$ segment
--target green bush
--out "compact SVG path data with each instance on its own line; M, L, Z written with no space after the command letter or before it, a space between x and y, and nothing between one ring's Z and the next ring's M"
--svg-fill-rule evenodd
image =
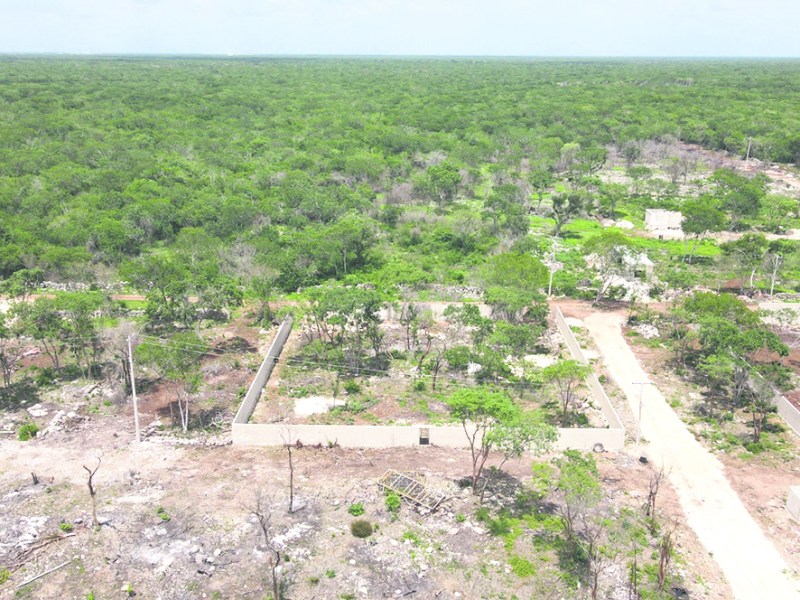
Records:
M361 389L359 384L354 380L348 380L344 382L343 389L349 394L355 394L359 393Z
M169 522L171 519L171 517L163 507L158 507L156 514L163 522Z
M36 437L39 430L38 426L34 423L28 423L21 426L18 430L18 439L21 441L28 441Z
M365 511L363 503L354 503L349 506L348 511L350 515L355 516L359 516L364 515Z
M74 527L71 523L63 522L59 524L59 529L65 533L69 533L73 531Z
M373 528L370 522L366 520L356 520L351 523L350 528L351 532L354 537L361 538L366 538L372 535L373 532Z
M395 515L399 510L401 506L401 501L400 496L393 492L391 492L386 495L385 502L386 507L389 512Z
M536 571L535 567L529 560L517 556L513 556L508 560L513 573L519 577L528 577L534 575Z

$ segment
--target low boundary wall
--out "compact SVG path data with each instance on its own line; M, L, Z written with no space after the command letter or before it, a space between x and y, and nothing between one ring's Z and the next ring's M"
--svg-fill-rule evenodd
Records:
M460 425L439 426L422 424L405 425L310 425L277 423L271 424L247 424L233 423L233 439L235 444L254 446L278 446L300 442L304 445L336 445L347 448L379 448L430 445L453 448L469 448L466 434ZM559 436L555 446L557 450L574 449L592 450L599 443L607 450L619 450L624 440L619 430L604 428L587 428L583 429L559 429Z
M300 442L305 445L336 445L349 448L373 448L408 447L428 444L437 446L455 448L468 448L469 444L463 428L458 425L321 425L278 423L266 424L252 424L248 422L286 342L292 327L292 320L288 316L279 330L238 411L232 425L233 443L238 445L259 446L278 446ZM598 380L592 375L593 381L589 381L590 387L610 426L606 428L580 428L560 429L556 446L558 450L571 449L591 450L601 443L604 449L613 451L621 449L624 444L624 428ZM560 310L556 307L556 322L574 357L582 363L587 364L577 341L564 320Z
M800 412L794 405L781 395L779 395L774 400L778 413L794 432L798 435L800 435Z
M622 430L622 436L624 440L624 427L620 418L613 406L604 389L594 373L591 373L587 379L592 394L607 422L611 430L615 429ZM555 307L554 311L556 326L564 338L567 345L574 359L584 365L590 365L571 329L567 323L559 307Z
M234 418L233 424L247 424L253 412L263 390L281 353L292 328L293 320L291 316L287 316L281 325L269 348L266 356L259 368Z

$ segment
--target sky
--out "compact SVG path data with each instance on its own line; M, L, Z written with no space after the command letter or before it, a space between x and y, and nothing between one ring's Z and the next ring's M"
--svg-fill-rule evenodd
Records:
M629 56L800 57L800 0L174 0L0 0L0 53L308 55Z

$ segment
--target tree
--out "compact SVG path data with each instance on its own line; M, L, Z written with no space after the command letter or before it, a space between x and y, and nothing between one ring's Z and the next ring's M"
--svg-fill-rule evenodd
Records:
M768 382L759 377L755 377L752 381L749 391L749 395L748 410L751 416L751 424L754 443L758 444L760 440L769 415L777 410L774 402L775 396L775 392Z
M534 168L528 176L528 181L530 184L537 197L537 210L540 208L545 194L555 183L555 177L549 169L545 168Z
M542 371L541 375L544 382L553 386L557 391L560 397L560 404L562 417L566 416L574 401L576 392L591 372L591 368L587 365L583 365L574 360L569 359L567 360L560 360L552 365L545 367Z
M502 470L503 465L509 460L520 457L527 451L538 457L549 451L558 438L557 429L545 423L542 416L536 412L521 412L507 422L502 422L485 433L488 438L484 443L488 444L502 455L502 459L496 467L492 467L481 488L481 500L490 482L493 472Z
M588 255L593 255L593 267L597 273L600 281L595 297L594 304L600 302L615 280L624 273L626 267L625 259L631 255L632 242L620 229L609 228L604 230L598 235L587 240L583 246L583 252Z
M433 165L428 168L420 182L420 187L436 200L439 212L443 212L446 205L450 203L454 198L461 182L461 175L457 166L450 162L446 161L437 165Z
M708 196L704 196L699 198L687 200L682 207L682 229L685 234L693 237L694 241L688 256L688 262L691 263L697 245L701 239L709 233L722 231L725 227L727 220L724 213L720 210L718 201Z
M281 562L281 554L273 535L272 514L271 507L274 503L264 495L262 491L258 489L255 499L255 504L251 512L256 519L258 523L261 535L264 541L264 548L268 555L268 563L270 571L270 575L272 591L272 597L276 600L281 600L281 585L279 572L278 568Z
M105 301L101 294L93 292L72 292L58 295L54 302L54 307L62 317L64 342L79 366L83 367L84 374L87 378L97 374L98 361L102 351L102 343L95 315Z
M13 273L5 280L0 283L0 291L12 298L27 302L32 292L41 284L44 279L44 274L43 269L21 269Z
M764 222L764 229L769 232L781 234L786 232L792 218L797 215L798 207L798 200L793 198L777 195L768 195L763 198L761 209L761 216Z
M627 196L628 190L626 186L622 184L608 183L610 184L603 184L600 189L599 202L599 208L602 215L612 219L616 219L616 208L619 202Z
M495 255L489 259L481 271L483 280L486 286L495 286L520 288L533 292L541 292L547 284L549 273L547 268L539 259L527 254L509 252Z
M745 278L748 278L748 286L751 290L754 285L754 280L758 271L764 264L765 259L769 244L764 235L760 234L747 233L737 240L723 243L720 247L726 255L733 256L744 273L741 284L743 290Z
M472 493L477 493L484 468L492 450L497 447L510 457L532 445L534 450L545 447L551 442L552 434L539 419L526 415L518 405L505 393L482 387L458 390L446 398L445 402L454 418L460 421L469 442L472 461Z
M355 286L344 286L337 284L329 284L309 290L307 295L310 301L308 315L311 321L312 329L317 338L342 351L352 373L357 376L369 358L368 353L377 365L383 358L383 333L380 326L381 322L380 311L385 304L382 294L376 290Z
M739 174L731 169L723 168L715 171L709 180L714 184L714 196L721 201L721 208L727 212L730 218L729 228L734 232L738 228L742 219L746 217L753 217L759 214L762 200L766 194L769 179L761 173L751 178Z
M775 285L777 280L778 274L784 265L784 260L785 256L795 252L796 247L792 242L785 240L774 240L769 243L764 262L770 274L770 296L773 296Z
M126 265L121 272L137 288L145 291L147 301L146 314L152 325L169 326L176 323L186 326L196 321L196 310L189 300L190 284L190 274L185 265L175 258L154 255L141 258Z
M48 298L38 298L32 303L21 303L14 306L13 313L19 321L22 333L31 337L37 341L51 360L54 369L58 370L60 366L60 355L64 348L67 338L67 327L65 321L56 305L55 300Z
M0 371L2 371L3 383L6 388L10 386L14 375L18 369L26 348L19 337L17 328L11 322L11 318L5 313L0 312Z
M193 332L176 333L168 340L148 339L134 350L140 362L154 369L167 383L178 409L180 423L184 434L188 431L190 415L190 399L198 391L201 381L201 359L209 347ZM169 407L172 411L172 402Z
M585 194L577 190L573 190L569 192L555 195L552 198L551 216L555 221L555 226L553 232L553 237L559 237L562 228L580 214L584 210L587 203L587 198Z

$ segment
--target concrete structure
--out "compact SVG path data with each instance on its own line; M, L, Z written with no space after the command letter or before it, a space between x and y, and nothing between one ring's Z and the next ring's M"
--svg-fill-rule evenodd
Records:
M645 214L645 228L649 231L659 232L682 231L682 223L683 217L681 212L677 211L670 211L662 209L646 209Z
M239 409L232 425L233 444L256 446L277 446L300 442L305 445L335 445L352 448L379 448L430 445L455 448L468 448L469 444L464 429L459 425L438 426L426 424L400 425L323 425L283 423L255 424L248 423L256 404L289 335L292 325L291 318L286 319L279 330ZM625 431L615 410L596 377L591 374L588 383L596 403L610 426L605 428L559 429L559 436L556 449L593 449L618 450L623 447ZM556 308L555 316L557 326L574 358L584 364L588 364L577 341L566 323L560 310Z
M800 486L790 487L786 506L787 510L795 520L800 521Z
M293 321L291 316L287 316L278 331L268 351L266 356L248 390L234 418L233 424L247 424L254 410L263 389L268 381L274 367L288 338L292 328Z

